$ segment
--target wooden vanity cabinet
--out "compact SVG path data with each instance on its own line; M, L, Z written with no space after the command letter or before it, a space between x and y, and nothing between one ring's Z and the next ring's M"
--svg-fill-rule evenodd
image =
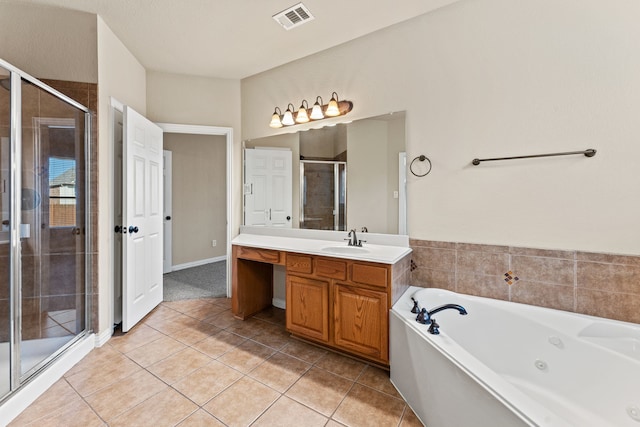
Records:
M293 275L287 275L286 286L286 321L287 329L293 333L303 336L325 343L329 342L330 327L329 320L329 289L330 283L327 281L319 280Z
M326 257L297 254L288 254L286 264L287 269L286 292L286 328L295 335L384 365L389 365L388 344L388 311L390 307L390 286L391 266L380 264Z
M346 350L373 358L377 360L388 362L388 318L387 293L338 283L334 287L333 297L334 309L334 341L337 346Z

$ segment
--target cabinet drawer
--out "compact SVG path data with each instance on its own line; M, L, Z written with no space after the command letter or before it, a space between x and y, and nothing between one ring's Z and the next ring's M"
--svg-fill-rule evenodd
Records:
M345 261L342 261L330 259L318 258L316 262L316 274L323 277L332 278L341 280L345 280L346 278L347 265Z
M237 257L240 258L258 261L267 263L276 264L281 264L282 262L281 252L279 251L266 249L254 248L250 247L238 246Z
M388 269L384 267L355 263L351 267L351 281L357 283L382 287L386 287L388 282Z
M286 266L288 272L296 272L309 274L312 273L312 257L308 256L289 254L287 254Z

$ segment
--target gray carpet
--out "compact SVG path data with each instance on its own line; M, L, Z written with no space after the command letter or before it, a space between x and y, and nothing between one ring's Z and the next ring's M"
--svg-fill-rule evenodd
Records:
M163 281L164 301L172 301L212 297L222 297L226 296L226 261L215 262L169 273L163 275Z

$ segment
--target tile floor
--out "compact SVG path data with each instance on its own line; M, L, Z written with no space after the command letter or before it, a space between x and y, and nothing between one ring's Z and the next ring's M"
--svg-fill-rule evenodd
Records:
M391 384L386 371L290 338L284 327L284 310L270 309L244 322L234 319L230 311L230 299L219 298L164 302L127 334L116 333L103 347L94 350L75 366L9 425L14 426L182 426L329 426L400 426L405 427L422 425Z

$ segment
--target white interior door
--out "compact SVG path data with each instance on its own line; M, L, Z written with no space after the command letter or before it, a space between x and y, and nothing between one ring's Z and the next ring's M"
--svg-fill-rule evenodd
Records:
M163 273L168 273L172 271L172 152L168 150L163 150L163 171L164 185L163 189L164 194L163 213L164 218L163 237Z
M288 150L264 149L245 149L245 225L291 227L292 221L292 152Z
M244 207L245 213L244 225L266 226L268 221L267 183L269 174L268 167L268 153L264 150L244 149L245 159L245 188L244 192L245 198L245 203Z
M273 226L291 228L292 208L292 152L287 150L273 150L269 159L270 163L271 180L270 185L270 196L271 204L269 214L270 225Z
M123 216L124 220L123 251L123 316L122 329L125 333L163 300L162 272L163 268L163 235L163 188L162 169L163 133L160 127L125 105L124 109L123 180Z

